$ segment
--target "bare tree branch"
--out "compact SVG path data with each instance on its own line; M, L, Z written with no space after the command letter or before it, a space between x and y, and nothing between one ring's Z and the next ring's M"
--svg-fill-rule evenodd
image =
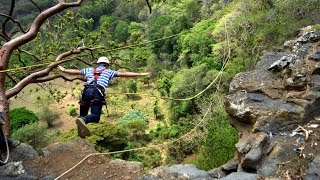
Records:
M0 32L0 36L7 42L10 41L10 38L6 36L1 33Z
M73 77L66 76L62 74L58 74L60 75L47 76L47 77L40 78L36 80L33 80L35 81L31 83L38 83L45 82L59 78L61 78L67 81L71 81L78 80L85 81L85 78L77 76L73 76Z
M9 13L5 20L2 22L2 34L7 37L9 38L9 37L6 32L6 26L7 22L11 19L9 18L13 19L10 17L12 16L15 5L15 0L11 0Z
M150 4L149 1L150 0L146 0L146 2L148 6L150 14L152 13L152 9Z
M92 51L100 48L95 48L79 47L79 48L68 51L61 54L57 56L56 60L46 67L45 69L32 73L17 83L14 87L10 89L5 92L5 95L7 98L8 99L17 94L25 87L29 84L35 82L39 79L43 78L49 75L50 72L55 68L62 63L69 61L73 60L72 59L68 59L64 60L63 59L71 55L78 54L79 54L82 52L87 50Z
M11 76L7 73L6 72L6 76L14 83L12 84L17 84L17 81Z
M6 17L6 18L11 20L12 21L17 24L21 32L22 31L24 33L26 33L25 29L24 31L20 23L14 19L12 17L2 13L0 13L0 16ZM1 30L4 31L4 29Z
M21 52L19 50L18 57L19 62L20 62L24 65L22 66L26 66L26 64L22 61L21 56Z
M30 0L32 4L36 6L40 13L42 12L41 8L32 0Z
M68 8L73 7L80 6L83 1L84 0L78 0L75 2L66 2L66 0L59 0L59 3L56 5L42 12L36 17L31 26L29 31L25 34L18 37L8 42L8 45L13 49L15 49L20 46L34 39L37 35L42 24L50 17Z
M20 53L24 53L31 56L37 60L39 63L41 60L41 59L35 55L27 51L20 48L18 48L18 50Z

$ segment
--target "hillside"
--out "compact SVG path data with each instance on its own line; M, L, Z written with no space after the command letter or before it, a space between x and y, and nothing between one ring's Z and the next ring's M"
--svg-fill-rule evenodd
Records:
M115 152L103 159L99 168L109 167L113 159L121 159L126 166L131 161L138 161L137 173L123 179L143 176L153 179L171 177L178 170L200 173L189 178L203 177L218 178L225 175L227 179L235 176L289 178L313 177L317 172L311 172L312 167L317 165L317 128L312 128L317 125L318 85L319 25L320 1L256 1L252 0L214 1L179 0L175 1L131 1L103 0L89 1L19 0L0 2L0 19L2 23L0 60L0 105L6 123L3 128L11 130L11 138L19 140L33 152L24 165L30 178L56 177L87 154L87 148L93 153L104 153ZM92 135L83 139L79 139L74 121L79 114L78 100L83 86L80 76L70 76L60 71L58 67L80 69L90 66L96 67L97 58L107 56L110 60L110 69L122 72L150 72L150 76L135 78L115 78L110 81L106 98L108 109L104 109L99 123L88 123ZM44 149L56 146L67 147L65 156L70 156L64 168L54 168L54 158L44 153ZM82 153L72 153L78 142L86 147ZM122 177L121 173L113 171L104 177ZM81 168L91 165L91 160L86 160ZM45 173L38 169L47 168ZM184 166L180 163L193 165ZM99 160L94 156L94 162Z
M190 179L266 179L270 178L287 179L318 179L320 175L319 158L320 152L317 146L320 142L318 135L320 131L320 121L318 109L319 94L318 69L320 46L320 31L313 31L309 30L302 31L300 36L285 43L283 51L265 53L257 65L255 70L237 74L230 85L230 91L226 101L226 108L232 123L241 135L239 140L236 144L237 153L233 159L221 166L206 172L198 169L194 166L189 164L180 164L168 166L162 166L145 171L142 162L131 162L120 160L112 160L110 155L117 152L98 153L87 140L79 138L66 142L52 144L42 150L43 154L39 156L36 151L26 144L22 144L13 150L10 161L23 160L22 162L10 163L1 167L0 177L10 177L32 179L115 179L175 179L179 178ZM146 150L153 147L145 146L132 151Z

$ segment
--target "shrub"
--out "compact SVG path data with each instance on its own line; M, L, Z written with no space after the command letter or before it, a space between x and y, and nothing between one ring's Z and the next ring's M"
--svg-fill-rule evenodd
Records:
M9 112L10 124L10 128L12 132L16 131L17 130L25 125L33 123L39 121L39 119L34 112L33 112L29 110L24 107L20 108L16 108L12 110Z
M103 121L103 122L96 124L89 124L88 126L90 130L92 135L87 139L91 144L95 145L95 149L101 152L110 151L117 151L122 150L126 147L128 142L127 139L128 134L127 129L125 129L121 126L118 124L112 124L108 122ZM75 130L74 133L76 133Z
M137 141L142 137L145 135L145 131L146 131L148 127L145 121L144 121L140 119L132 119L134 120L127 121L123 121L122 123L122 127L127 130L128 134L128 139L133 141Z
M44 106L46 107L42 107L41 111L39 113L39 119L47 123L48 127L52 127L54 121L55 121L59 118L59 114L58 113L51 110L48 107Z
M136 109L132 110L119 119L120 122L125 122L138 120L143 121L147 123L148 122L148 118L144 115L138 110L134 110Z
M48 131L44 125L41 125L37 122L34 123L25 125L14 132L12 133L12 137L15 139L22 141L20 142L26 143L30 145L39 151L42 148L46 147L51 141L53 137L57 135L57 131L53 132Z
M161 157L159 149L155 148L147 148L146 150L140 151L133 151L129 152L129 155L128 160L131 161L138 161L143 163L145 168L153 168L161 165ZM129 145L127 149L136 148Z
M73 103L72 105L68 107L68 113L70 116L74 116L73 117L78 115L77 110L77 109Z

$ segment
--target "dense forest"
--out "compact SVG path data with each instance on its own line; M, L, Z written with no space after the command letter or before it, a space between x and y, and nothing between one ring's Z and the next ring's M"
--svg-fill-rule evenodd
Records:
M50 18L45 22L34 40L20 47L12 54L8 68L14 70L6 72L6 88L10 89L29 74L43 68L55 60L58 55L70 50L82 47L87 47L92 49L68 57L70 61L65 62L63 66L71 68L83 68L95 62L99 56L108 56L112 60L111 69L138 72L151 71L153 76L129 80L117 79L112 82L107 99L109 108L127 106L123 113L111 113L98 124L88 125L93 135L86 139L102 152L125 150L141 147L151 147L140 151L132 151L113 155L118 158L140 161L147 167L184 162L192 163L203 169L211 169L225 163L234 156L238 133L229 123L227 114L224 109L224 98L228 91L229 83L236 73L253 69L263 50L276 50L288 39L295 36L300 29L309 25L319 29L320 1L290 0L162 0L150 1L151 13L146 1L87 0L80 7L68 9ZM11 109L10 114L12 137L32 145L40 150L50 142L70 140L77 137L75 128L63 133L50 129L52 122L59 117L54 109L48 109L49 100L39 95L36 101L42 104L42 113L36 114L25 108ZM1 37L1 45L27 31L30 24L39 13L56 4L56 0L16 0L16 1L0 1L0 19L3 23ZM67 95L58 89L49 88L51 100L59 101ZM141 106L135 102L140 98L147 98L148 106ZM10 20L3 14L10 14L11 2L16 2ZM48 122L48 126L43 126L37 122L42 119ZM120 95L111 95L118 92L132 94ZM60 74L55 68L50 74ZM71 115L76 108L70 108ZM34 92L43 87L39 85Z

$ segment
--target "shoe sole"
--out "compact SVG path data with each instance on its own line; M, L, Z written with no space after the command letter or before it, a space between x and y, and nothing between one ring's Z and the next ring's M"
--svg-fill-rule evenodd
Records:
M78 135L82 138L86 138L84 137L89 136L91 135L90 131L87 127L86 124L83 123L80 119L76 119L76 123L78 128Z

